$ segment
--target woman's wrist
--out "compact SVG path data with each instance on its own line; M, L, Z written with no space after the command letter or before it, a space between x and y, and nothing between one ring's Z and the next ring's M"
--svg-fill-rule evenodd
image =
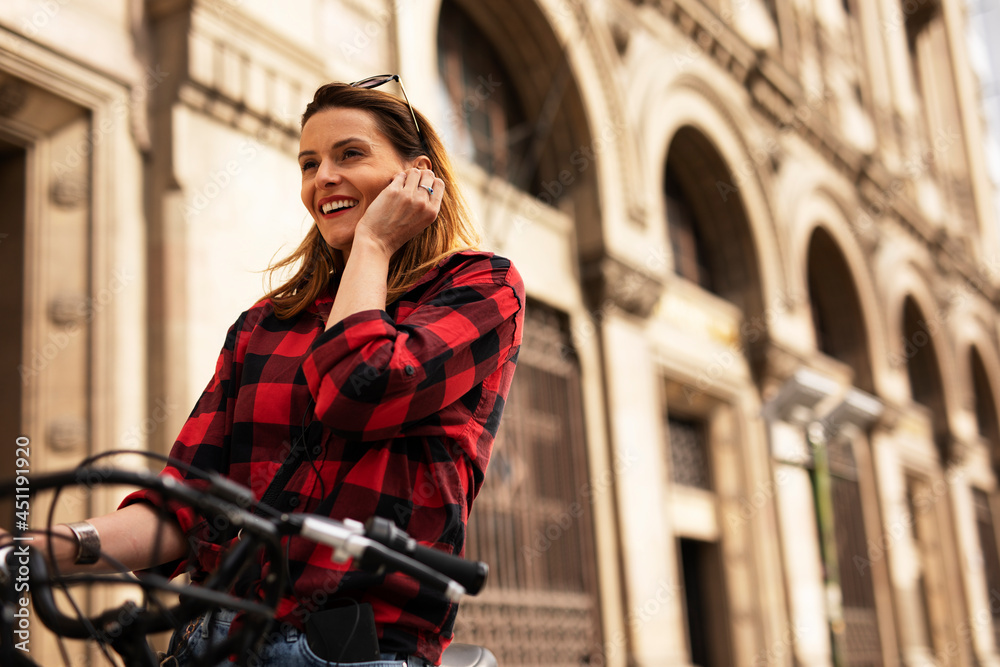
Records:
M64 524L76 538L77 548L73 561L73 565L90 565L95 563L100 559L101 547L100 535L95 527L89 521L83 521Z
M389 262L391 255L380 241L364 234L357 234L350 250L334 303L327 321L327 329L352 314L363 311L384 309L387 291L387 282Z
M356 231L349 255L348 261L352 258L368 262L384 263L387 268L392 256L397 249L388 247L383 239L378 238L375 234L366 232L360 225Z

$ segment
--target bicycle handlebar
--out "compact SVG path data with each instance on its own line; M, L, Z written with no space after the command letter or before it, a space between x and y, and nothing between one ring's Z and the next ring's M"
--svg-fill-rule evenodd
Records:
M463 587L469 595L476 595L481 591L488 576L488 565L480 561L472 561L431 548L423 546L387 519L380 517L371 517L365 524L366 535L372 539L429 567L433 570L449 577Z
M59 636L80 639L93 637L109 643L130 664L157 664L145 638L148 633L173 629L213 607L227 607L249 612L248 630L243 637L232 637L215 648L206 659L219 661L231 652L244 653L268 633L284 584L285 567L273 567L273 578L267 581L264 604L236 598L224 592L232 586L249 555L264 547L273 563L285 562L280 537L294 535L332 547L334 560L342 563L352 559L360 568L371 571L399 571L444 594L450 601L457 601L466 593L479 593L489 572L486 563L473 562L421 545L388 520L374 517L365 524L350 520L340 521L317 515L272 512L271 518L248 510L257 503L251 491L217 474L205 475L209 485L202 491L171 477L111 468L84 467L71 471L43 475L32 480L32 491L84 484L122 484L146 488L189 505L207 517L221 517L239 530L235 546L225 553L218 568L201 587L185 587L181 601L168 610L153 612L129 602L91 618L77 618L61 613L51 591L54 584L41 553L37 549L9 550L7 558L0 558L0 569L10 568L9 560L27 555L32 596L39 618ZM173 588L166 579L157 575L145 575L145 586L169 590ZM0 497L11 494L16 486L12 480L0 484ZM122 626L123 618L127 619L128 633ZM72 577L60 580L71 584Z

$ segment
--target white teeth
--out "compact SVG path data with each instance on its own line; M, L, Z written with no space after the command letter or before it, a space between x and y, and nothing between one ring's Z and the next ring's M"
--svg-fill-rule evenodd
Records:
M323 214L327 214L335 210L353 207L360 203L356 200L350 199L345 199L343 200L337 200L326 203L321 208Z

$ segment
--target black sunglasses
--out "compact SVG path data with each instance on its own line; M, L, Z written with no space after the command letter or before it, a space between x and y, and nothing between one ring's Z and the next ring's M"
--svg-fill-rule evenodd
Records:
M409 101L404 87L398 74L384 74L366 78L349 84L352 87L356 87L366 89L373 89L381 86L391 81L397 82L399 86L411 115L413 121L422 147L426 150L426 145L423 134L420 128L413 108Z

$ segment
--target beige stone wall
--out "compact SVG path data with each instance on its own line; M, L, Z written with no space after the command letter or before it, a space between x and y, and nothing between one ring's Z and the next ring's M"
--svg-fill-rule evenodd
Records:
M996 399L1000 390L1000 339L997 334L998 223L984 157L974 82L965 51L962 2L943 0L935 32L917 46L929 78L915 85L905 22L922 2L860 2L785 0L521 0L508 4L461 2L485 17L537 107L562 61L573 85L562 101L553 167L539 192L521 192L456 154L464 189L491 248L515 260L531 298L565 312L580 364L589 472L594 484L593 510L603 637L608 665L690 665L678 546L682 537L720 545L731 665L833 665L831 590L824 579L806 437L811 425L842 407L837 427L854 441L883 664L1000 664L989 615L990 601L971 490L997 491L991 447L977 432L969 349L978 350ZM0 109L0 137L29 156L25 224L25 359L33 374L20 395L23 429L36 444L38 472L118 446L165 451L210 374L228 325L263 293L261 269L294 246L307 228L295 160L298 115L317 84L399 71L412 101L442 129L459 122L440 91L436 47L439 1L303 0L294 7L262 0L120 1L17 0L0 4L0 90L28 101ZM668 155L679 155L686 170L702 170L706 211L738 200L741 213L727 241L739 299L722 298L676 275L663 190ZM873 385L858 393L853 369L821 352L810 303L810 243L820 229L842 253L857 298ZM715 488L705 494L674 484L664 411L706 420ZM936 352L950 459L939 458L929 411L913 402L906 362L929 344ZM66 516L110 511L120 492L80 497ZM918 340L902 328L906 300L918 304L930 333ZM915 513L906 493L917 481L931 490L926 508ZM930 581L928 638L918 613L921 581ZM53 647L40 642L36 660L56 665ZM544 196L561 179L566 192L553 207ZM929 553L917 534L930 529L940 537ZM938 87L929 105L920 94L931 82ZM110 605L111 593L98 593L94 605ZM83 316L52 317L60 306Z

